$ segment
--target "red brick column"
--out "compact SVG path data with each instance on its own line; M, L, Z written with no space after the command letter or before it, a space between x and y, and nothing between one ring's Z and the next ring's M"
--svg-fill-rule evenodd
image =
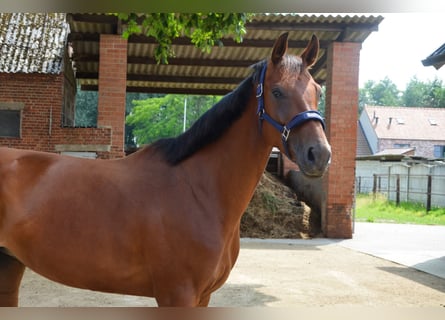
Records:
M335 42L328 47L326 93L326 107L327 135L332 148L332 162L323 182L325 193L325 201L322 211L322 229L325 236L332 238L352 238L352 212L354 196L356 145L357 141L358 93L359 62L361 43Z
M100 54L99 77L98 118L97 122L99 128L111 128L111 137L112 143L111 147L110 158L119 158L124 156L124 141L125 119L126 87L127 61L127 40L120 35L111 35L101 34L100 39Z

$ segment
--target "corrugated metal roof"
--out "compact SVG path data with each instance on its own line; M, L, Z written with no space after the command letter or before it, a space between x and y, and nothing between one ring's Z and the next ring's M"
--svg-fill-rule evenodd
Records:
M69 27L64 13L0 13L0 72L11 73L42 73L57 74L61 72L66 41L69 31Z
M314 33L320 40L319 60L310 71L317 82L322 83L326 80L327 48L333 42L362 42L373 32L378 30L379 23L383 20L382 16L305 15L289 14L257 14L246 26L247 32L242 43L239 44L230 39L223 39L224 47L214 47L209 54L203 52L192 44L188 38L179 38L173 41L174 58L169 58L169 65L157 65L153 58L156 45L154 39L143 35L130 37L128 41L128 54L127 91L169 93L224 94L234 89L239 82L249 74L249 66L269 56L274 42L282 32L289 31L289 47L291 53L300 54ZM84 89L97 90L100 34L114 34L126 26L117 21L117 17L103 14L68 14L67 19L72 29L68 39L73 44L77 79Z
M421 140L441 141L445 141L445 109L441 108L394 107L372 106L366 106L363 111L367 113L369 119L373 126L376 134L379 139Z
M424 66L434 66L437 70L441 68L445 63L445 42L442 46L437 49L425 59L422 62Z

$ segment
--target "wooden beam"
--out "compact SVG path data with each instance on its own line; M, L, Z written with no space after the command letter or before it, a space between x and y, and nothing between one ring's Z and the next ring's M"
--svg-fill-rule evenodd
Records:
M82 42L80 41L93 42L99 42L100 40L100 34L98 33L94 33L74 32L70 32L68 35L68 42L73 42L77 41Z
M228 59L224 60L210 59L186 58L177 58L173 57L168 59L168 65L196 66L221 67L248 67L258 62L258 60L248 60ZM152 57L148 57L130 56L126 59L128 64L148 64L157 65L156 60ZM77 54L79 55L74 55L73 60L79 62L99 62L99 55L85 54Z
M164 88L142 87L135 87L127 86L126 92L151 93L170 94L179 94L202 95L225 95L233 90L223 89L193 88ZM81 90L88 91L98 91L98 85L81 85Z
M117 16L109 14L95 14L73 13L68 13L67 16L67 20L72 20L70 21L77 22L98 23L113 24L117 24L118 18Z
M185 83L192 83L215 84L237 84L246 78L244 77L213 77L191 76L164 75L142 74L127 74L127 81L155 82ZM98 72L76 72L76 78L81 79L98 79Z
M246 47L269 48L273 47L275 40L254 39L244 38L242 42L238 43L232 39L222 39L223 47ZM71 42L79 41L96 42L100 42L100 34L95 33L71 32L68 36L68 41ZM157 45L155 38L144 35L131 35L128 39L128 43L141 44L150 44ZM291 48L304 48L308 45L308 40L289 40L287 45ZM172 40L172 45L179 45L194 46L191 42L190 38L184 37L180 37ZM330 41L320 40L320 47L325 49L329 45Z

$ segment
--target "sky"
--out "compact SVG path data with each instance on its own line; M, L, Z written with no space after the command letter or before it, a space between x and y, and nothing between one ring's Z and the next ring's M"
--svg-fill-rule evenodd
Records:
M427 57L440 46L445 43L445 32L444 13L429 13L391 13L371 14L374 15L382 15L384 19L379 25L379 30L370 34L367 39L363 42L360 57L359 86L362 87L365 82L369 80L373 80L377 82L384 79L386 76L396 84L399 90L405 90L406 85L414 75L422 81L434 80L436 76L445 84L445 66L437 70L432 66L424 67L421 61Z

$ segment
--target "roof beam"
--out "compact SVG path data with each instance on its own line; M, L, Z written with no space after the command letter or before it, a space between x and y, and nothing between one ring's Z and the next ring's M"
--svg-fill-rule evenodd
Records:
M270 40L254 39L244 38L242 42L238 43L232 39L222 39L223 47L247 47L268 48L272 48L276 40ZM68 41L71 42L77 41L100 42L100 34L94 33L71 32L68 36ZM154 37L150 37L143 35L131 35L128 40L128 43L151 44L156 45L158 44ZM292 48L304 48L308 45L308 40L294 40L288 39L288 46ZM172 45L192 45L190 38L186 37L179 37L172 40ZM330 42L328 41L320 40L320 48L327 48Z
M72 13L68 13L67 16L67 20L71 22L79 22L96 23L117 24L118 20L118 17L114 15L101 13L99 14L94 14Z
M170 94L177 94L200 95L224 95L228 93L233 90L223 89L210 89L204 88L200 89L196 88L164 88L142 87L137 87L127 86L126 92L151 93ZM82 85L80 90L89 91L98 91L98 85Z
M183 83L193 83L216 84L237 84L246 78L244 77L241 78L237 77L212 77L192 76L162 75L140 74L127 74L127 81L155 82ZM98 79L98 73L92 72L93 73L83 72L77 72L75 76L79 79Z
M247 60L229 59L225 60L207 59L178 58L172 57L168 59L168 65L200 66L223 67L248 67L258 62L258 60ZM156 60L152 57L146 57L130 56L126 59L128 64L150 64L155 65L157 64ZM83 62L99 62L99 55L89 55L79 54L74 56L74 61Z

